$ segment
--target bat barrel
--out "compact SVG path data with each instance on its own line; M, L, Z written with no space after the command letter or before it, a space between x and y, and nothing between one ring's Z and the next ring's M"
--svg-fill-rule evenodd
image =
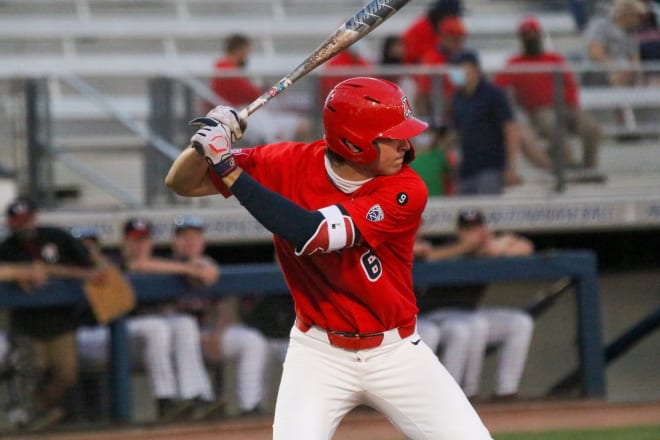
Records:
M279 94L300 78L313 70L366 35L408 3L411 0L372 0L351 17L338 29L320 45L297 67L276 84L239 112L239 116L244 119L266 104L271 99Z

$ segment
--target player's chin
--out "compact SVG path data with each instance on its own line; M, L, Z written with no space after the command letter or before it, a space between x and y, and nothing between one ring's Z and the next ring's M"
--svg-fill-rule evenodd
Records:
M388 175L393 175L399 173L403 167L403 161L401 160L402 161L397 161L393 163L385 170L383 174Z

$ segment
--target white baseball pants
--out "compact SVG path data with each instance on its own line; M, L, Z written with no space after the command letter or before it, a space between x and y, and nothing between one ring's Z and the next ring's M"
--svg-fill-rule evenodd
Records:
M458 385L416 333L409 337L371 349L359 351L344 350L330 345L324 332L314 327L305 333L293 327L276 403L273 440L318 440L331 439L343 417L360 403L370 406L382 413L408 438L415 440L489 440L491 436Z
M494 393L498 395L514 394L518 392L532 337L534 326L533 319L522 310L506 308L486 308L469 311L447 308L425 313L418 321L418 331L427 344L437 349L438 345L443 347L441 361L453 377L461 384L466 395L473 396L478 395L484 358L488 345L497 345L499 349L499 360L495 378Z
M209 401L214 400L214 395L201 353L199 329L196 321L192 316L180 314L172 315L160 315L150 314L127 317L127 329L129 336L132 360L139 359L147 372L155 398L173 398L190 399L198 397ZM105 367L108 362L109 329L103 325L96 327L83 327L78 330L77 337L82 366Z
M266 339L258 330L244 325L230 325L222 332L222 358L237 360L237 391L238 403L241 410L246 411L252 410L262 403L264 395L265 371L268 365L269 349Z

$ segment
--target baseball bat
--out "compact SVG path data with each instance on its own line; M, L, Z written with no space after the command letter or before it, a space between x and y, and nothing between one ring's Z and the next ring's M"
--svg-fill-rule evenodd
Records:
M294 69L273 86L239 112L239 116L244 119L266 104L270 100L281 93L299 79L319 66L369 33L408 3L410 0L371 0L351 17L323 42L303 61Z

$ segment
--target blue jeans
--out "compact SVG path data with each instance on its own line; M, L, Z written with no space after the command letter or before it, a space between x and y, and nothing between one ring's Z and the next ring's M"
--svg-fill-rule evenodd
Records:
M458 191L459 195L494 195L501 194L504 189L503 170L486 170L477 174L464 178L460 178L458 182Z

